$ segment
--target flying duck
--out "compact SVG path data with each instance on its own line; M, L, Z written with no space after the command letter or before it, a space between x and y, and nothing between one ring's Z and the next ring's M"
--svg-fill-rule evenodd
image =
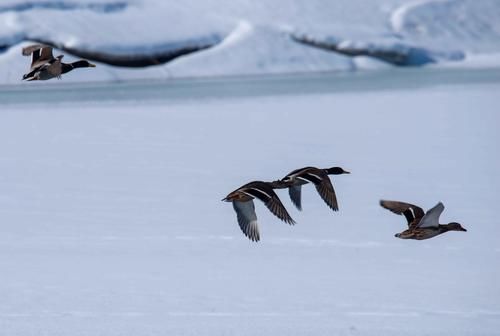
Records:
M30 81L35 80L46 80L54 78L61 78L61 75L70 71L76 68L95 67L95 65L90 63L86 60L81 60L70 63L62 63L61 61L64 55L60 55L54 58L52 52L53 48L52 47L40 44L36 44L23 48L22 54L26 56L32 55L32 61L30 67L30 72L22 76L24 80Z
M394 235L397 237L403 239L409 239L422 240L431 238L448 231L462 231L466 232L467 230L461 226L461 224L455 222L451 222L448 224L439 224L439 218L445 207L441 202L429 210L425 214L422 208L412 204L402 202L385 200L381 200L380 205L384 208L399 215L404 215L408 223L408 229Z
M340 167L335 167L323 169L312 167L304 167L293 171L288 174L282 179L280 181L288 187L289 193L292 203L296 206L298 210L302 210L301 201L301 186L310 182L314 184L320 196L333 211L338 211L338 204L332 183L328 175L351 174Z
M273 214L283 221L291 225L295 224L295 222L291 217L273 189L278 184L271 182L254 181L244 185L227 195L222 201L231 202L233 203L233 207L237 215L237 221L243 233L252 241L259 241L260 237L253 199L256 198L262 201Z

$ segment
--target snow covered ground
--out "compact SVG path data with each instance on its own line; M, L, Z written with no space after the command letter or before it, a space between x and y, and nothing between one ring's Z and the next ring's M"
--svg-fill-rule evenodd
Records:
M29 59L21 56L21 48L31 41L45 41L61 47L83 51L113 55L154 55L210 45L213 47L183 56L165 64L138 69L129 69L101 64L95 69L87 69L65 75L63 81L115 81L135 78L156 79L187 77L309 72L348 71L387 67L377 56L369 62L363 57L351 57L298 43L294 38L303 37L320 44L333 45L339 52L354 49L362 54L390 53L408 60L405 64L418 65L455 62L466 66L473 58L478 65L477 55L496 55L486 63L499 67L500 39L500 2L496 0L376 0L310 1L294 0L257 1L243 0L187 0L180 2L169 2L153 0L48 0L44 1L4 0L0 5L0 84L18 84L28 68Z
M500 186L499 126L500 80L500 0L359 0L325 1L186 0L179 2L148 0L2 0L0 10L0 335L107 335L365 335L408 336L413 335L494 336L500 329L500 245L496 211ZM241 234L231 205L220 201L228 192L251 180L273 180L305 165L344 167L353 174L334 178L341 212L330 211L311 186L303 190L303 212L295 211L285 191L278 192L297 224L293 228L275 219L261 203L256 203L262 241L254 244ZM40 39L65 48L115 55L156 55L190 47L213 45L163 64L141 68L125 68L99 63L97 68L73 71L58 81L21 83L30 59L21 56L22 47ZM459 221L469 232L453 232L425 241L402 241L393 236L405 228L405 220L379 207L379 198L404 200L429 208L441 200L446 206L442 222ZM424 68L399 69L381 60L387 55ZM78 58L56 49L68 61Z
M500 328L500 250L497 214L500 187L498 145L500 73L486 70L428 69L338 75L251 79L116 83L107 85L87 84L0 87L0 275L0 331L6 335L135 335L471 335L494 336ZM274 218L262 204L256 203L262 240L254 244L241 234L231 205L220 201L228 192L253 179L272 180L306 164L324 167L339 165L353 173L334 178L341 211L333 214L310 186L303 191L303 212L295 211L285 192L278 193L298 225L291 227ZM441 221L460 221L469 232L453 232L425 241L403 241L393 236L405 227L404 219L378 207L379 198L407 200L429 208L442 200L446 207Z

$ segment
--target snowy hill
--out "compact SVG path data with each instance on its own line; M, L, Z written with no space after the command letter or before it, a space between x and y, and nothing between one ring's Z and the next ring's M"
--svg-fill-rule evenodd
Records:
M257 3L246 0L223 1L225 0L168 2L149 0L59 0L34 1L6 0L0 6L0 83L19 83L19 79L27 69L28 59L20 56L20 50L27 40L46 42L75 54L104 62L94 71L81 71L64 76L65 81L124 80L131 78L160 78L282 73L321 71L351 71L356 69L385 67L387 62L402 65L422 65L433 63L457 62L465 65L479 55L500 53L500 2L493 0L445 0L417 1L389 0L366 1L284 0ZM126 65L126 61L112 62L124 58L152 59L164 64L131 70L103 63ZM168 55L182 55L172 62ZM488 66L496 66L498 62L489 62ZM366 56L373 60L366 63Z

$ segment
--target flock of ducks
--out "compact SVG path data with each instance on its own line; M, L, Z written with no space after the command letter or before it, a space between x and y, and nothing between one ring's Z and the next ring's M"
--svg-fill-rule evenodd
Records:
M23 75L23 80L29 81L38 80L48 80L54 78L60 79L61 75L71 71L77 68L82 68L95 67L95 65L85 60L81 60L70 63L64 63L61 61L64 56L63 55L53 56L53 48L49 46L41 44L36 44L23 48L22 53L25 56L32 56L32 59L29 72Z
M222 201L231 202L236 213L238 223L243 233L252 241L260 241L260 236L253 199L258 198L277 218L293 226L295 222L286 209L274 190L287 188L292 202L298 210L302 210L301 199L301 189L304 184L312 183L323 200L334 212L339 210L337 198L329 175L351 174L340 167L335 167L323 169L314 167L304 167L291 172L281 179L272 182L254 181L248 183L228 194ZM405 217L409 228L394 236L403 239L409 239L422 240L431 238L448 231L468 231L458 223L440 224L439 218L444 209L444 205L440 202L435 206L426 212L421 208L413 204L397 201L381 200L380 205L394 213Z
M335 167L323 169L312 167L304 167L291 172L281 179L272 182L254 181L248 183L228 194L222 201L232 202L237 218L238 223L243 233L252 241L259 241L260 237L253 199L257 198L264 203L269 210L281 220L291 225L296 224L274 190L287 188L292 202L298 210L302 210L301 199L301 190L303 185L312 183L323 200L334 212L339 210L337 198L329 175L351 174L340 167ZM381 200L380 205L396 214L404 216L407 221L408 229L396 234L397 238L422 240L431 238L448 231L467 231L459 223L439 224L439 218L444 209L444 205L440 201L436 206L425 212L418 206L408 203L396 201ZM36 44L23 48L22 52L24 56L32 56L30 71L23 76L23 80L29 81L38 80L48 80L54 78L61 78L61 75L78 68L96 67L85 59L70 63L62 63L63 55L53 56L53 47L41 44Z

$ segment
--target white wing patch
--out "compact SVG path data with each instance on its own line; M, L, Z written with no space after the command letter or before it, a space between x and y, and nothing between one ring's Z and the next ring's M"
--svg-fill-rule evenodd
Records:
M307 173L310 174L312 176L316 177L318 180L322 180L322 177L312 173Z
M409 207L408 209L412 214L413 218L415 218L416 217L414 211L412 207Z
M426 213L417 226L418 227L422 228L427 227L437 227L439 224L439 218L445 207L444 207L443 203L439 202L439 203L428 211Z
M253 188L249 188L249 189L256 190L256 191L266 195L268 198L271 198L272 196L266 192L260 189L252 187Z

